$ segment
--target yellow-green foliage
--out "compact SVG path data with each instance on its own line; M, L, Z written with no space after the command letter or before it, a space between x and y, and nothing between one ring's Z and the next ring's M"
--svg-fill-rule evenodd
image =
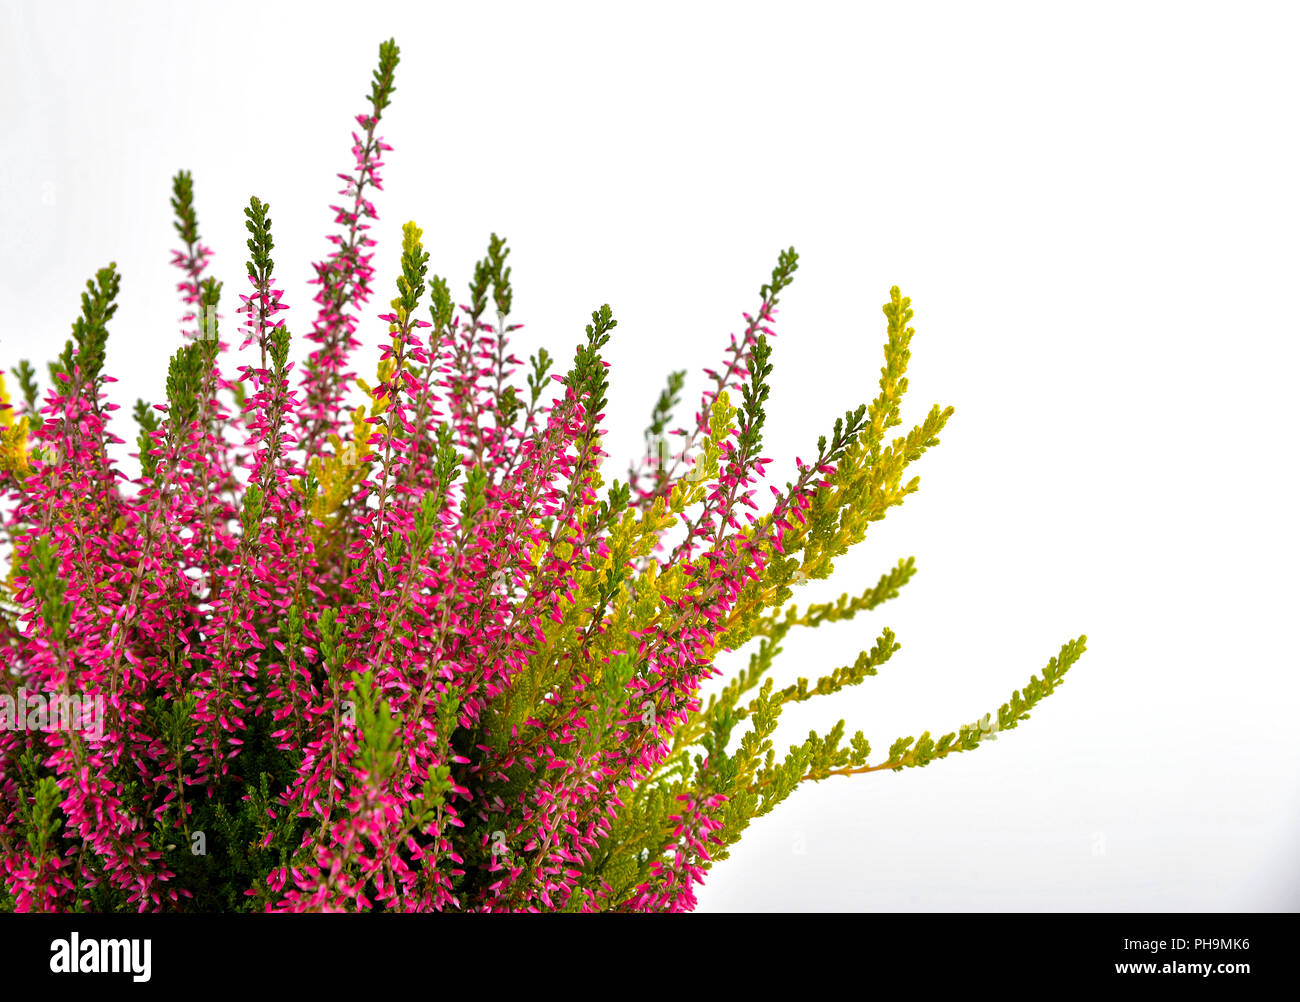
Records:
M20 477L30 476L28 437L29 429L29 421L26 416L20 417L15 421L9 394L2 374L0 374L0 404L7 409L0 409L0 472L11 471Z
M987 717L932 740L930 733L895 740L886 759L869 766L872 747L860 730L846 742L843 719L823 735L813 732L779 759L772 741L784 706L856 685L875 673L901 647L888 627L849 665L838 667L812 684L806 677L778 690L768 673L786 635L793 629L852 619L895 597L916 571L912 557L901 561L860 594L800 608L791 602L793 582L830 576L836 558L864 539L869 526L918 489L919 477L903 482L908 466L934 444L954 409L934 406L920 425L886 443L889 430L902 424L900 413L912 337L910 301L895 287L883 309L889 323L878 395L866 410L866 423L836 463L836 471L814 497L803 524L793 521L778 555L765 543L766 567L760 579L745 586L716 650L735 649L752 640L759 644L743 670L677 729L671 751L652 777L628 793L593 869L592 888L607 880L616 900L649 878L651 862L672 839L680 794L691 794L697 804L713 793L729 798L713 815L723 823L710 863L722 860L752 820L768 813L803 782L881 770L922 766L1014 728L1037 702L1052 692L1085 650L1085 637L1067 642L1045 668L998 710L996 725ZM603 647L636 646L627 635L651 622L664 596L678 597L685 583L678 569L657 577L652 566L636 580L636 602L616 613ZM658 503L647 522L625 517L609 565L645 550L651 532L658 531L662 506ZM735 413L722 394L713 410L707 468L710 478L717 476L717 447L731 426ZM667 510L678 515L706 485L681 482L672 490ZM760 519L745 534L761 533L768 519ZM622 665L616 657L605 672ZM597 715L596 729L608 718Z
M333 454L310 458L307 467L309 476L296 482L299 491L307 493L310 485L316 490L310 499L310 515L322 524L314 528L313 539L316 551L323 559L333 554L341 544L338 534L344 520L345 502L355 494L359 485L369 474L372 462L361 458L370 454L382 439L382 432L375 434L376 425L366 420L386 413L388 406L387 399L373 390L366 381L358 378L357 382L370 398L369 413L364 405L353 411L350 441L345 445L337 435L329 435L328 440L333 450ZM379 384L391 378L395 365L390 360L379 363L377 377Z

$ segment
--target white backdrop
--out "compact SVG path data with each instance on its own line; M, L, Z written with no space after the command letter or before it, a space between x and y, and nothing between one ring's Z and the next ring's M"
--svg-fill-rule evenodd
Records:
M364 374L395 286L403 221L421 224L432 271L450 277L459 302L492 230L510 240L521 355L542 344L566 359L594 307L613 305L611 452L630 456L668 370L689 368L691 402L785 246L800 251L800 270L779 311L767 442L778 484L839 413L874 396L886 325L879 306L897 283L916 308L907 429L936 402L957 408L941 443L914 466L923 486L802 601L858 590L903 556L916 555L920 573L898 598L867 618L790 639L777 683L847 664L889 624L904 646L876 679L787 712L778 750L844 717L883 753L898 735L941 734L998 707L1072 637L1087 632L1089 652L1028 723L981 749L920 769L811 783L749 831L701 892L702 910L1295 910L1300 904L1297 708L1295 466L1297 187L1295 8L1285 4L511 3L223 3L4 3L0 18L0 368L30 357L41 372L65 341L86 280L112 260L125 276L107 359L123 402L160 399L168 357L179 342L169 178L192 169L198 216L228 318L245 286L243 208L254 193L270 203L288 327L304 335L314 315L311 262L325 257L354 115L364 111L379 41L395 36L402 50L396 93L379 131L395 149L386 156ZM126 405L119 435L135 438Z

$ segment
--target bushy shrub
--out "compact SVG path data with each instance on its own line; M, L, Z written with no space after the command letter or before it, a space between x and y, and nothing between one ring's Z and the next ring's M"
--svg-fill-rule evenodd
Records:
M685 373L671 373L646 432L647 453L622 482L605 483L602 429L608 383L602 351L617 326L607 305L596 310L563 375L544 348L524 362L512 354L509 249L494 234L458 309L446 279L429 275L419 227L407 223L382 359L371 383L348 371L373 279L368 228L385 144L375 132L392 92L399 49L383 43L366 113L359 115L332 254L315 266L318 308L304 365L296 372L274 272L270 208L254 196L246 210L250 254L237 353L221 337L221 284L203 275L212 251L200 242L190 175L177 174L173 194L188 341L171 357L164 404L135 404L139 469L130 477L108 455L117 438L104 353L120 278L112 264L88 281L79 316L42 397L32 365L16 366L17 404L0 385L0 452L11 560L0 632L0 834L8 910L690 910L698 884L748 827L808 780L927 764L1015 727L1085 650L1080 636L993 715L940 737L900 738L876 764L861 731L845 741L844 722L776 756L772 737L784 706L861 683L899 648L888 628L851 665L778 689L768 672L789 631L857 617L896 595L915 571L906 559L859 594L801 608L791 602L798 584L830 575L834 561L918 487L905 471L936 442L953 409L932 408L919 426L896 438L912 335L910 300L891 290L878 396L840 418L784 487L766 484L763 436L777 302L798 268L795 250L784 251L685 427L672 426ZM755 644L747 667L705 702L699 695L719 653Z

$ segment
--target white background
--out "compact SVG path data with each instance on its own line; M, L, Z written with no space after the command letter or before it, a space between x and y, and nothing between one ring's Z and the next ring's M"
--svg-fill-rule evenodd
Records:
M902 556L916 555L920 572L899 598L864 619L790 639L777 683L847 664L889 624L904 646L876 679L787 712L778 750L843 717L883 754L898 735L946 732L1000 705L1069 638L1087 632L1089 652L1033 719L995 743L925 768L812 783L754 826L701 892L702 910L1295 910L1300 903L1297 709L1295 467L1297 159L1295 8L1278 4L378 3L5 3L0 14L0 367L31 357L41 373L66 339L86 279L113 260L125 276L107 359L123 404L160 397L168 357L179 343L169 178L192 169L201 235L213 249L227 319L245 286L243 208L253 193L270 202L288 326L301 336L314 318L311 263L328 254L335 195L383 38L402 46L396 93L379 131L391 145L377 202L377 279L359 372L370 372L398 267L401 222L419 222L434 272L450 277L459 301L493 230L510 240L521 355L545 345L566 360L593 308L608 301L620 322L611 349L610 451L630 456L667 371L689 368L692 403L784 247L797 247L801 268L779 311L767 442L778 484L843 410L874 397L886 324L879 307L896 283L917 309L905 431L936 402L957 408L940 445L916 465L923 487L801 600L859 591ZM127 405L118 434L134 438Z

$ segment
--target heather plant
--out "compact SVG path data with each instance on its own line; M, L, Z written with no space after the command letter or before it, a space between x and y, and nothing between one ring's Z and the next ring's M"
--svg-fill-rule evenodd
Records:
M270 207L254 196L246 207L248 285L233 334L221 322L222 284L204 275L213 251L200 241L192 176L178 172L173 189L185 337L170 360L164 402L134 404L137 471L110 458L119 427L104 361L120 278L112 263L88 281L71 337L42 388L25 360L0 385L0 451L10 565L0 617L0 822L4 907L21 911L616 911L691 910L699 884L748 828L808 781L927 765L1014 729L1083 654L1085 637L1072 640L999 709L941 736L901 737L878 756L860 731L846 740L844 721L777 754L773 738L784 707L863 683L900 648L887 627L852 664L778 688L770 671L790 631L856 618L897 596L916 568L904 559L864 590L828 603L795 604L798 586L831 575L835 561L919 486L907 468L933 446L953 411L933 406L922 422L898 437L912 336L910 299L891 289L878 396L838 418L784 487L767 482L764 434L778 302L799 267L793 248L782 253L688 421L675 425L686 373L671 373L625 481L605 481L606 346L618 325L607 304L595 310L565 369L540 345L525 362L516 356L509 249L494 233L461 304L429 265L420 227L404 225L396 293L387 312L370 317L373 202L387 145L375 132L393 93L398 47L382 44L366 112L359 115L329 257L314 265L317 311L298 367L277 279ZM51 719L48 708L76 696L103 709L96 729ZM369 382L348 369L365 335L383 337L379 369ZM748 647L748 665L705 700L719 654Z

